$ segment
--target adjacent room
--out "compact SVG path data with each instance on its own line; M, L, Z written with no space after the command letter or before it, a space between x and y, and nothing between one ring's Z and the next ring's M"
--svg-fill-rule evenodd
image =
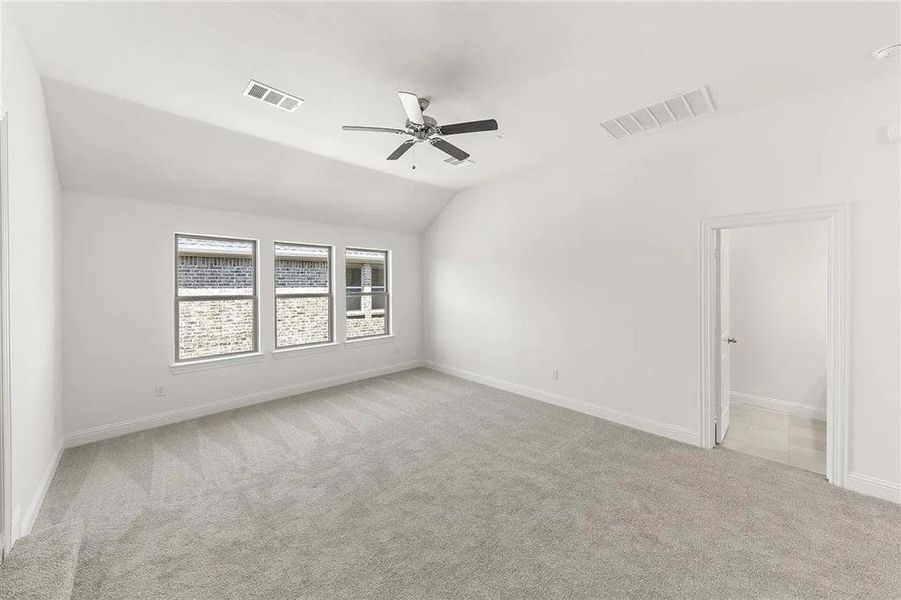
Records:
M720 309L724 359L721 364L723 416L718 423L722 432L718 437L724 447L799 467L822 475L826 475L826 421L827 253L826 230L822 222L810 221L727 230L722 231Z
M896 3L476 3L3 2L0 14L0 599L447 598L901 598L901 7Z

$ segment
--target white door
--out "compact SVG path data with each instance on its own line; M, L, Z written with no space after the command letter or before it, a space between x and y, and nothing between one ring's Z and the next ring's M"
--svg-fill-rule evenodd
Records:
M717 258L719 277L719 317L720 357L718 402L716 432L716 442L720 444L724 441L729 424L730 406L730 346L736 341L730 337L730 278L729 241L728 231L718 231Z

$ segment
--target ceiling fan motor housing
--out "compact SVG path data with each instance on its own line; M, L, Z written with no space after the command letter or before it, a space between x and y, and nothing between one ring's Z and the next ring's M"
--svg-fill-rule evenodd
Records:
M415 124L408 120L406 122L406 130L417 139L421 141L426 139L431 136L436 134L438 125L437 120L431 117L423 115L424 124L422 125Z

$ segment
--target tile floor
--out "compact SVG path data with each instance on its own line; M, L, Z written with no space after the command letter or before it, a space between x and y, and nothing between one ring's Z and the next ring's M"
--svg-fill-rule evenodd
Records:
M730 423L723 446L733 450L797 467L820 474L825 474L826 458L826 422L814 419L784 414L764 408L742 404L733 403L730 409Z

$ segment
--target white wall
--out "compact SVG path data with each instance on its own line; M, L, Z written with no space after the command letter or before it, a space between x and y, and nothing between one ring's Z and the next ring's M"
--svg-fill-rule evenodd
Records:
M419 359L421 338L420 255L419 236L310 223L294 220L171 204L66 192L63 204L65 342L64 346L66 427L70 442L79 443L255 401L290 395L313 383L335 383L354 376L407 366ZM274 240L337 245L337 307L343 306L343 246L360 246L392 250L392 297L394 338L387 343L336 347L330 351L310 351L276 359L272 357L274 319L272 245ZM174 375L170 368L174 353L174 236L175 231L258 238L260 245L260 304L262 361ZM154 386L161 383L169 390L165 397L154 396ZM343 340L343 321L338 310L338 340ZM205 405L230 400L226 405Z
M730 369L731 391L799 405L794 410L824 417L826 404L826 230L823 222L806 222L746 228L724 231L729 240L731 324L729 333L739 342L731 347Z
M851 203L851 342L850 471L891 492L899 481L899 146L879 141L884 124L898 121L899 78L890 64L882 78L775 102L752 112L720 115L616 143L609 151L548 166L459 194L428 229L423 238L425 357L432 362L518 385L537 394L556 394L680 440L699 431L698 288L698 222L700 218L780 208L842 203ZM551 370L558 368L560 381L552 381Z
M8 112L9 275L11 436L13 539L29 531L58 455L62 432L60 271L61 267L60 216L60 192L40 81L28 51L9 18L3 22L2 86L0 102Z

